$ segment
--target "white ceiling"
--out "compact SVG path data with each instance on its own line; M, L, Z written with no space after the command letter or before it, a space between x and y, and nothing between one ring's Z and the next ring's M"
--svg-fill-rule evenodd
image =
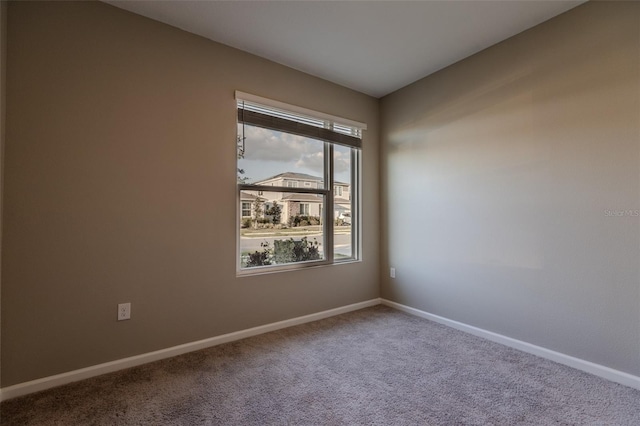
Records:
M105 0L110 4L165 23L373 96L381 97L449 65L553 17L580 4L585 1L534 1L522 0L500 1L295 1L137 1Z

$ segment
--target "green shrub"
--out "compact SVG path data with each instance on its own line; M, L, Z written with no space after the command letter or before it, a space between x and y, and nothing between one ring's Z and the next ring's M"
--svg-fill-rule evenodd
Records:
M273 203L271 207L267 209L265 213L271 217L272 222L274 225L279 224L281 220L281 216L282 208L280 205L278 205L276 201L273 201Z
M300 216L290 216L287 223L289 227L295 227L299 225L300 221Z
M289 218L288 223L289 227L307 226L314 225L319 225L321 222L318 216L297 215Z
M253 253L249 253L248 258L246 263L246 267L267 266L272 264L272 259L273 255L272 250L269 246L269 243L265 241L266 242L261 243L262 251L256 251Z
M297 262L320 259L319 244L315 238L313 242L308 241L307 237L304 237L300 240L295 240L291 238L287 240L275 240L274 242L273 259L276 264L280 264Z

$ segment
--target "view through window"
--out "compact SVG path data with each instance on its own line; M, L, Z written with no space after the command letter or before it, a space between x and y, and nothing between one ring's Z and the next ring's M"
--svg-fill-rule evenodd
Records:
M267 268L287 268L359 259L358 234L358 190L361 128L335 124L324 117L317 118L238 99L238 144L237 167L238 171L239 253L239 268L251 272Z

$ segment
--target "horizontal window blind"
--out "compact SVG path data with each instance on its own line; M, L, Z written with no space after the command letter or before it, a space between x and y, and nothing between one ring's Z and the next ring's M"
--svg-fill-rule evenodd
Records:
M362 128L341 123L328 119L325 114L319 114L325 117L315 117L310 115L262 104L237 97L237 113L239 122L273 130L287 132L302 136L326 141L358 149L362 149Z

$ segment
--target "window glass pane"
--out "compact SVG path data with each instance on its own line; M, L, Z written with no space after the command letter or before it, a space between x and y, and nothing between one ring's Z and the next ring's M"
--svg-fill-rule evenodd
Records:
M323 236L324 230L321 213L324 203L324 195L263 191L260 197L257 191L242 190L240 203L250 203L252 214L248 217L240 217L240 252L242 268L251 268L260 266L281 265L307 261L324 260Z
M351 148L337 145L334 145L334 259L338 260L353 257L352 242L352 199L351 195L352 191L351 172Z
M241 216L244 217L250 217L251 215L251 203L249 202L242 202L241 205Z
M239 149L238 158L238 181L243 183L270 186L279 186L295 188L310 187L324 188L324 142L314 139L239 123L238 128Z

